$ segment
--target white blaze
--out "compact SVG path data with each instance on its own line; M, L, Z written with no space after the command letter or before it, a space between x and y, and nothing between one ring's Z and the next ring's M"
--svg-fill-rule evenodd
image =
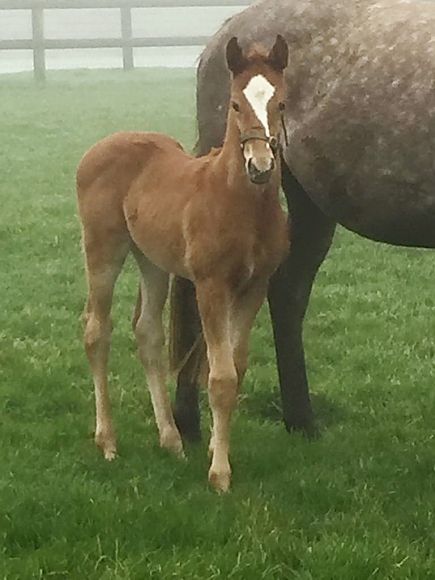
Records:
M273 96L275 92L275 88L263 75L257 75L250 80L243 92L258 119L264 127L266 132L266 136L270 136L268 120L267 106L270 100Z

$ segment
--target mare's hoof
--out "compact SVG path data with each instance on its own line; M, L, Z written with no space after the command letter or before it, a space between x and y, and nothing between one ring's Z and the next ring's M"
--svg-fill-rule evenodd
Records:
M284 422L286 430L290 433L300 433L310 440L316 439L320 436L320 432L313 418L290 417L288 418L284 418Z
M182 440L178 431L175 427L164 431L160 438L160 446L165 449L172 453L178 457L184 459L185 457Z
M231 476L231 472L218 472L210 469L208 477L209 482L212 487L219 493L225 493L229 491L230 487Z

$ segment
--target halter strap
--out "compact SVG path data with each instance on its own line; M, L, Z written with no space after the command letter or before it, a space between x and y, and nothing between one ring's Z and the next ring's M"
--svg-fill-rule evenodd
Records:
M279 148L279 143L278 139L274 136L267 137L267 136L262 134L255 130L253 130L242 134L240 140L241 149L244 150L245 144L251 140L259 140L268 143L271 149L274 156L276 156Z
M243 150L246 143L252 140L258 140L263 141L269 144L271 148L274 155L275 156L282 147L279 138L275 136L270 136L268 137L258 130L254 129L241 134L240 141L241 149ZM282 136L283 135L286 148L288 145L288 136L285 124L284 115L281 113Z
M241 134L240 142L242 147L249 141L252 140L260 140L266 142L270 144L271 137L268 137L254 130Z

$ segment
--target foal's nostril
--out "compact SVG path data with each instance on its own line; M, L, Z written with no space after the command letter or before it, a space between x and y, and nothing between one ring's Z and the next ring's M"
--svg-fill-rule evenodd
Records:
M249 158L247 162L247 169L250 175L254 175L256 176L262 174L268 174L275 169L275 160L272 156L270 159L261 160L260 165L261 168L259 168L252 158Z
M250 158L247 163L247 168L249 176L253 181L257 179L258 177L262 175L263 172L260 170L258 168L255 164L252 158Z
M258 168L253 161L251 157L247 162L247 171L250 179L253 183L258 184L264 184L268 182L271 176L274 166L274 162L272 158L269 169L263 170L258 169Z

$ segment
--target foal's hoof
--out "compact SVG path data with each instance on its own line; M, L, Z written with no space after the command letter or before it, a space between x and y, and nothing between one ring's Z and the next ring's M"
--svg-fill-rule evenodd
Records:
M107 461L113 461L115 458L116 460L117 454L116 449L106 449L103 451L104 457Z
M108 461L113 461L117 456L116 442L114 438L105 436L97 433L95 436L95 441L96 445L100 448L103 453L104 458Z
M209 482L212 487L219 493L225 493L229 491L231 478L231 472L218 472L210 469L208 477Z
M184 459L185 457L182 440L177 428L168 429L163 432L160 438L160 446L174 454L178 457Z

